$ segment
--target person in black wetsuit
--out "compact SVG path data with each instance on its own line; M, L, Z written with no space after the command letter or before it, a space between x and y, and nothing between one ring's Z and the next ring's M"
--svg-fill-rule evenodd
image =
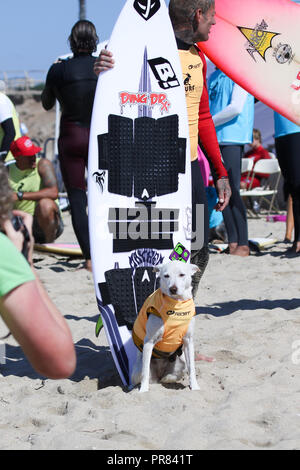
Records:
M67 192L70 204L73 228L86 261L86 268L91 271L91 261L89 240L85 172L88 161L88 148L91 116L97 81L97 77L93 70L95 59L92 54L97 48L98 38L95 27L90 21L80 20L73 27L69 39L70 47L73 53L73 57L66 60L60 60L51 66L48 72L45 87L42 93L42 104L45 109L50 110L58 99L61 109L60 133L58 143L59 158L62 175Z

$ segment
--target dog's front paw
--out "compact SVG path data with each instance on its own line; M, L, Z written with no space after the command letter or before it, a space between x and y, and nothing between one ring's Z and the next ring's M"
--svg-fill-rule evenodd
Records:
M167 374L167 375L161 378L160 382L165 384L169 384L176 383L178 380L178 376L174 374Z
M141 384L139 391L139 393L144 393L149 391L149 386L144 384Z
M200 387L197 382L193 383L190 383L190 389L193 391L200 390Z

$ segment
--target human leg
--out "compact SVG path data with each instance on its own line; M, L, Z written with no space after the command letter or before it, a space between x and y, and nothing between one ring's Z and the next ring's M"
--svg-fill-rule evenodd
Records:
M300 253L300 169L299 160L300 138L300 131L299 133L289 134L275 139L276 152L280 167L288 189L290 193L292 201L294 224L294 241L292 249L295 253Z
M195 298L200 281L203 275L209 260L208 240L209 238L209 221L207 200L206 193L200 168L198 161L194 161L191 163L192 173L192 229L194 236L191 254L191 263L195 264L199 267L200 271L193 275L192 280L193 294L193 298ZM202 207L203 210L199 212L203 215L203 220L199 220L199 215L197 218L197 205ZM201 247L201 238L203 242Z
M87 261L91 259L90 253L89 234L88 222L87 209L87 199L86 192L80 189L71 188L67 190L70 204L72 224L79 244L82 250L84 256Z
M240 194L241 164L242 151L243 147L240 145L224 145L220 147L226 169L228 173L232 194L229 205L223 210L224 221L228 235L229 249L231 254L242 256L246 256L249 254L248 237L248 228L246 210Z
M289 195L287 205L287 212L286 227L285 236L284 240L287 242L291 242L294 228L294 223L293 208L293 204L291 195Z
M34 215L33 222L33 235L37 243L51 243L60 236L63 230L63 224L59 210L58 206L54 200L48 198L44 198L37 203Z
M62 175L67 192L70 205L73 229L86 261L86 268L91 270L91 261L88 222L85 171L87 166L88 154L89 129L80 127L72 123L62 123L59 141L59 157Z

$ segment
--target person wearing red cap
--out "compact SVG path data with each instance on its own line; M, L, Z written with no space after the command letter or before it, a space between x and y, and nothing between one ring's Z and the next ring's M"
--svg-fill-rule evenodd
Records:
M10 149L15 158L16 162L8 167L10 185L14 192L14 208L28 213L33 216L33 235L37 243L50 243L60 236L63 231L63 224L57 200L58 194L58 188L54 168L51 162L45 158L37 158L37 154L41 151L40 147L35 146L27 136L23 136L12 142Z

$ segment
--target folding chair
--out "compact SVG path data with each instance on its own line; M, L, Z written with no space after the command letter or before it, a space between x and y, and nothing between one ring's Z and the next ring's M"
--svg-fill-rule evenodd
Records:
M252 158L242 158L241 161L241 174L247 173L247 181L250 177L251 171L253 167L253 163L254 159ZM242 189L241 191L243 191Z
M268 215L269 215L273 207L278 188L281 172L277 159L264 159L258 161L255 165L252 171L252 178L250 184L249 190L241 190L241 195L247 197L253 197L260 198L260 201L263 200L267 202L268 206ZM254 178L256 174L268 174L269 176L263 185L257 188L251 189L253 182ZM271 175L275 175L278 174L274 185L271 184L270 179ZM267 196L272 196L270 201Z

